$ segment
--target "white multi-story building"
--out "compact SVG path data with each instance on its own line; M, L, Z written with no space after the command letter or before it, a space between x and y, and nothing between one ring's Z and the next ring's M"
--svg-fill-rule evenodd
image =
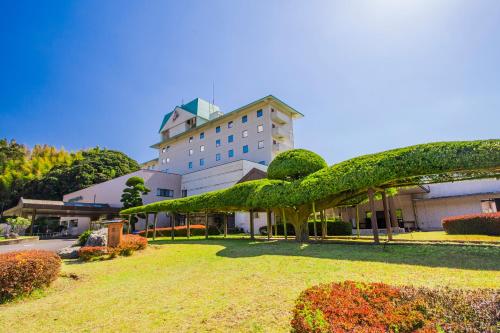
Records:
M121 206L120 199L127 179L135 175L145 178L145 184L153 191L142 198L145 204L166 199L192 195L229 187L235 184L246 176L253 174L264 175L268 165L276 155L294 147L293 121L303 115L274 96L270 95L225 114L215 105L199 98L175 108L164 116L159 132L161 141L151 146L158 150L158 158L142 164L143 170L63 196L63 201L92 202L108 203L113 206ZM90 223L89 218L62 218L64 224L72 225L75 232L80 232ZM236 213L230 220L230 225L248 230L247 213ZM265 224L265 216L256 214L256 228ZM158 223L165 226L170 224L169 217L161 215ZM220 217L213 215L210 220L215 223ZM178 223L184 223L182 215Z

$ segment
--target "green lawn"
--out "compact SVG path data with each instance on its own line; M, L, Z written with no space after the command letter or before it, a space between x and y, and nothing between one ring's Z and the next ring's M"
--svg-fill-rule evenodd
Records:
M418 232L413 232L397 234L393 235L394 240L411 241L426 242L424 241L438 242L477 242L500 243L500 236L476 235L450 235L443 231L420 231ZM356 234L352 236L337 236L329 237L329 239L350 239L357 240ZM368 240L372 241L374 237L370 236L360 236L359 240ZM380 240L387 240L387 235L380 235ZM315 239L312 236L311 239ZM355 230L352 231L355 233Z
M377 246L365 244L346 245L334 244L300 244L292 242L251 242L247 240L170 240L156 240L155 245L130 257L101 262L81 263L67 262L62 270L66 273L76 273L81 279L60 278L42 297L34 297L0 306L0 332L200 332L204 331L223 332L289 332L290 311L300 291L318 283L343 280L380 281L392 284L408 284L432 286L448 285L454 287L477 288L481 287L500 288L500 247L411 245Z

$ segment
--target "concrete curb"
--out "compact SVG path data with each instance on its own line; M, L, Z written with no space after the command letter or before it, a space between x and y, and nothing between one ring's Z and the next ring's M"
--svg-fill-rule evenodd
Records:
M21 243L25 243L38 242L39 240L39 236L32 236L32 237L16 239L13 239L0 242L0 246L7 245L17 244Z

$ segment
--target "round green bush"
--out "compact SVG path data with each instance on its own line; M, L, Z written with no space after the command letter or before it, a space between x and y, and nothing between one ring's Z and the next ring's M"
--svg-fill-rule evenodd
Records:
M281 153L275 157L275 158L270 164L267 171L269 179L288 180L294 180L302 178L321 169L325 168L328 166L325 160L317 154L311 151L303 149L293 149Z

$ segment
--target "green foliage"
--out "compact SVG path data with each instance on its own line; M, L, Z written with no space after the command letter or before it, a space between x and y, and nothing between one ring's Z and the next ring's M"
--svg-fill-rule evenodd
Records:
M395 187L458 180L500 176L500 140L478 140L480 141L442 142L417 145L354 158L322 169L301 179L290 182L281 180L264 179L237 184L230 188L178 199L162 201L143 206L123 210L122 214L166 211L175 212L248 210L253 209L270 209L282 207L301 209L309 209L310 202L317 201L317 209L332 207L350 198L358 196L371 187Z
M141 177L134 176L134 177L129 178L126 182L127 187L123 191L123 193L120 200L123 204L123 208L130 208L139 206L143 206L142 196L150 192L150 189L145 186L144 181ZM138 219L135 217L131 219L130 223L133 231L135 231L135 224L137 223Z
M93 231L89 229L85 231L78 237L78 241L77 242L79 246L84 246L86 243L88 239L92 232Z
M500 212L495 213L471 214L468 215L445 217L442 222L443 228L447 234L460 234L464 235L468 234L481 235L487 235L496 236L500 235Z
M11 227L13 232L15 232L19 233L20 231L25 229L30 226L31 222L29 219L21 217L18 217L14 218L9 218L8 217L7 222Z
M302 149L293 149L281 153L275 157L273 161L270 164L267 171L269 179L287 180L289 181L299 179L328 166L324 159L316 153Z
M69 153L63 149L59 150L54 147L46 145L37 145L32 149L17 143L13 140L9 142L4 139L0 141L0 202L4 203L5 208L15 205L21 196L33 199L42 199L61 200L64 194L73 192L135 171L139 169L139 164L120 152L105 149L95 148L74 153Z
M351 223L347 222L339 221L327 221L327 236L347 236L352 235L352 227ZM293 225L287 222L287 236L295 236L295 231ZM308 231L309 229L309 236L313 236L314 232L313 221L309 220ZM322 236L321 222L319 220L316 222L317 232L317 236ZM277 227L278 231L278 235L284 235L284 225L279 223ZM263 226L259 228L260 235L267 235L267 226ZM273 224L272 229L272 233L274 236L275 227Z

